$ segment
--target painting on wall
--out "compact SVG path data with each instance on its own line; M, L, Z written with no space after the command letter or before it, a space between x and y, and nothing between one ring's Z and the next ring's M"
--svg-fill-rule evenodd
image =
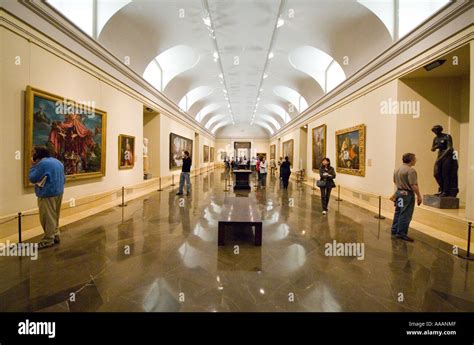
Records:
M366 128L364 124L337 131L336 134L336 168L337 172L360 176L365 176L365 146Z
M215 160L214 153L215 155L214 151L215 153L214 147L210 147L210 162L214 162Z
M203 162L205 163L209 162L209 146L205 145L203 145Z
M28 86L26 91L24 161L24 180L25 186L29 186L28 173L31 166L33 146L43 146L48 147L52 155L64 164L67 181L78 179L104 177L106 170L106 112L96 109L93 102L77 102Z
M118 151L119 155L118 159L119 169L130 169L134 167L135 159L135 137L127 135L121 134L120 133L118 143L119 144Z
M283 160L284 158L284 157L288 156L291 165L292 167L294 163L293 161L294 155L293 157L294 149L294 140L292 139L284 142L283 142L282 146Z
M174 170L182 168L182 159L184 155L184 151L188 151L192 159L193 140L183 137L173 133L170 133L170 150L169 155L170 159L169 166L170 170Z
M256 153L257 157L261 158L265 158L266 161L267 159L267 154L265 153Z
M275 145L271 145L270 148L270 159L276 159L276 145L274 144Z
M312 170L319 170L323 159L326 157L326 146L327 142L326 135L326 125L321 125L312 129Z

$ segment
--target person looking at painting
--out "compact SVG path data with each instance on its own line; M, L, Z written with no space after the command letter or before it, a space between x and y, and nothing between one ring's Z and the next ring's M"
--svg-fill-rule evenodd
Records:
M320 188L321 194L322 210L323 208L322 215L326 215L328 211L328 204L330 199L331 191L335 186L334 180L336 176L335 170L330 163L330 159L326 157L327 158L323 158L320 169L320 179L317 183L318 187Z
M421 205L422 201L421 194L419 190L417 178L417 173L414 167L417 161L415 154L411 153L405 153L402 157L403 164L394 171L393 180L397 189L394 196L392 197L395 204L395 212L391 230L392 236L406 241L413 242L414 240L407 235L410 223L413 215L415 204L415 193L417 200L417 206Z
M178 193L175 195L183 195L184 184L186 183L187 193L188 197L191 193L190 171L192 162L188 151L184 151L184 154L182 158L182 171L180 176L179 189Z
M281 163L280 168L280 177L282 181L283 185L283 189L288 189L289 177L290 179L291 171L291 163L289 160L288 156L285 156L285 160Z
M38 245L38 249L48 248L56 244L60 243L59 222L61 206L64 191L65 177L65 172L64 165L57 159L52 157L48 148L38 146L33 149L32 160L32 165L29 171L29 181L35 185L35 193L37 197L37 201L38 205L40 222L45 234L43 238Z

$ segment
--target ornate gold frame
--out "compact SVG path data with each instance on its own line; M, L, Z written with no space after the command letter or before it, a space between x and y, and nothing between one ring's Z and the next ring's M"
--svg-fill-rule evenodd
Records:
M215 156L214 158L215 153L215 149L214 147L210 147L209 159L212 164L215 160Z
M335 135L336 161L336 171L341 173L365 177L365 151L366 131L366 127L364 123L360 125L355 126L345 129L336 131ZM359 169L339 168L339 155L338 140L338 136L355 131L359 131Z
M311 162L312 170L315 171L319 171L319 169L320 167L315 168L314 166L315 162L313 161L316 145L314 136L314 132L319 129L322 128L324 129L324 151L323 158L326 157L327 149L327 128L326 124L324 124L313 128L311 132L312 138L312 151Z
M123 134L119 134L118 141L118 166L119 170L122 170L133 169L135 165L136 159L135 152L136 140L135 136L132 136ZM122 138L132 138L134 142L133 149L133 165L131 166L121 166L121 158L122 144Z
M27 85L25 99L25 117L24 140L24 170L23 174L25 187L32 186L32 185L29 181L29 172L31 164L33 144L34 100L35 95L53 101L63 101L65 98ZM66 181L71 181L83 179L95 178L105 176L106 172L106 137L107 113L94 107L94 114L102 116L102 126L101 131L102 136L101 145L102 149L101 158L101 168L99 172L95 172L75 174L66 176Z

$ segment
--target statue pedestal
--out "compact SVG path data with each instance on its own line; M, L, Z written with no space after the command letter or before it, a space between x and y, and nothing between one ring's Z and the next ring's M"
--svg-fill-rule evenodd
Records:
M429 206L441 209L459 209L459 198L453 197L442 197L435 195L423 195L423 204Z

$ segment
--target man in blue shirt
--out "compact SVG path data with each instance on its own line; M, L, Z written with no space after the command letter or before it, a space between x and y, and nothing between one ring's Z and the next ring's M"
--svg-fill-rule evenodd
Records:
M64 190L65 176L64 165L58 160L50 156L49 150L45 147L35 147L33 151L32 164L29 173L29 181L35 185L35 192L38 199L38 203L40 222L43 228L45 235L38 245L40 249L51 247L60 242L59 233L59 222L62 199Z

